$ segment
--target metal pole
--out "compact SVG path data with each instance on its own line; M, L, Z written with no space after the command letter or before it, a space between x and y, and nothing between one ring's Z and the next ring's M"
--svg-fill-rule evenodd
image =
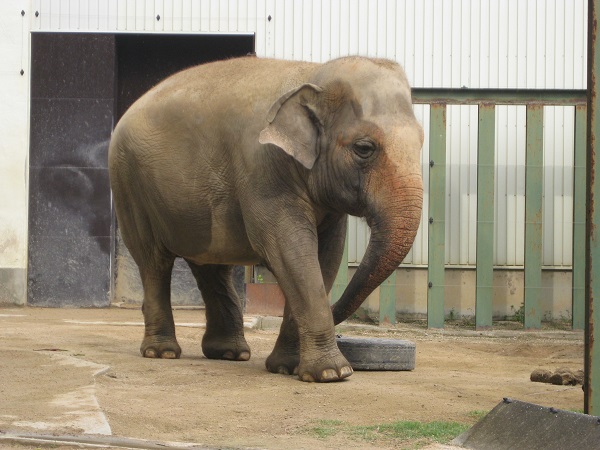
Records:
M586 175L587 135L587 109L585 105L576 105L575 110L575 123L573 200L572 273L572 327L576 330L585 330L585 313L586 241L586 194L587 190Z
M431 105L430 114L431 121L430 126L429 154L430 158L429 185L429 207L428 274L427 316L429 328L444 328L445 267L445 211L446 175L446 104L435 104Z
M524 280L525 284L524 309L524 329L541 329L541 321L542 258L543 202L543 105L527 105L526 142L525 204L525 257Z
M600 200L600 172L595 164L596 154L596 138L600 139L600 106L598 102L598 92L600 80L600 46L597 41L598 25L600 10L600 0L589 0L588 7L588 88L587 165L587 173L588 187L587 191L586 256L587 269L586 274L586 312L585 335L585 374L584 397L584 413L595 415L600 414L600 347L594 347L595 340L600 337L600 207L596 208L595 202Z
M495 103L479 105L477 181L477 215L476 258L476 305L475 310L476 330L492 328L493 282L494 211L495 167Z

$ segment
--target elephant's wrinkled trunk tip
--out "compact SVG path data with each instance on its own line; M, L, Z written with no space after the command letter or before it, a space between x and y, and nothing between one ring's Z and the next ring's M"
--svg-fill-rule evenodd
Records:
M370 221L371 229L371 237L365 254L356 272L341 297L332 307L333 318L336 325L342 322L352 315L372 292L394 272L409 252L417 232L421 216L422 194L413 200L410 205L400 208L401 213L389 214L382 214L379 220Z

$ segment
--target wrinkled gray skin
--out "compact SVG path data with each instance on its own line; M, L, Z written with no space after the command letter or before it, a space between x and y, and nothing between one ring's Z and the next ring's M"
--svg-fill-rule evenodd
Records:
M381 282L387 278L408 253L419 225L422 203L422 180L419 160L424 135L413 114L410 89L402 69L391 61L350 57L323 64L244 58L212 63L192 68L170 77L140 98L125 114L115 129L109 152L110 179L121 234L139 268L144 290L145 336L140 349L145 357L179 358L181 350L177 342L170 301L170 277L175 257L184 257L193 272L206 305L207 327L201 345L206 358L248 360L251 352L244 338L242 310L231 281L232 265L265 264L275 275L286 297L283 325L274 349L265 364L270 372L298 375L304 381L334 381L350 376L353 370L336 346L334 324L346 319ZM347 214L365 217L373 232L366 255L347 289L332 311L327 300L341 260L346 232Z

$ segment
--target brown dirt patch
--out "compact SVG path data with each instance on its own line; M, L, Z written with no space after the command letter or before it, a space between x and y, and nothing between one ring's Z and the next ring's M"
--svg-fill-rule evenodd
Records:
M194 325L204 321L203 311L175 310L176 323L192 325L176 327L183 354L180 360L156 360L141 358L139 351L143 330L141 311L113 308L104 310L12 308L0 310L0 338L2 343L0 373L0 431L78 434L95 427L94 417L77 416L77 411L86 409L86 389L92 389L97 401L97 409L105 415L113 435L141 439L200 443L208 446L245 447L276 449L303 448L387 448L406 445L383 440L366 441L342 432L321 439L311 430L323 421L335 420L351 425L373 425L403 420L428 421L452 421L471 424L505 397L562 409L580 409L584 406L581 386L560 386L530 382L530 373L536 368L583 367L583 335L579 332L549 331L536 332L508 331L478 332L455 328L433 331L414 325L399 325L386 330L373 327L339 327L340 333L346 336L376 336L413 340L416 344L416 369L411 372L357 372L346 381L332 384L309 384L298 381L295 377L271 374L265 370L264 363L275 342L278 329L247 329L246 336L252 350L252 359L246 363L208 360L201 355L200 342L203 329ZM64 406L80 394L80 405Z

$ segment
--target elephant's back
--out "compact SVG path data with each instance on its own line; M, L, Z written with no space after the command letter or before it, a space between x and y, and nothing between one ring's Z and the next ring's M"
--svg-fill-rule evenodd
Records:
M256 141L260 131L266 124L267 114L272 104L284 93L304 83L319 65L314 63L245 57L208 63L186 69L167 78L139 98L122 117L116 128L125 130L122 134L134 138L149 135L165 140L186 136L192 147L201 142L222 142L240 139L242 135L247 137L256 134Z
M225 166L228 158L224 153L237 152L244 141L245 152L252 152L250 142L258 143L258 134L267 123L267 114L272 104L284 93L304 83L320 64L247 57L213 62L193 67L174 74L151 89L133 104L117 124L111 145L113 149L109 158L128 161L131 167L149 166L145 172L166 171L168 165L176 165L174 171L206 170Z
M220 103L225 103L237 107L250 103L259 103L263 102L269 106L282 94L304 83L318 65L313 63L244 57L203 64L186 69L167 78L146 93L132 106L131 110L159 108L171 103L178 105L197 105L201 108Z

